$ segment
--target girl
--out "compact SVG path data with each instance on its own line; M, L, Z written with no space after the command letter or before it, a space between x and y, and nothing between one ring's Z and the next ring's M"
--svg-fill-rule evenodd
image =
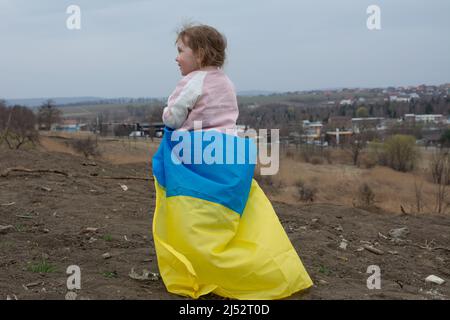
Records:
M251 140L238 137L235 132L238 109L234 86L220 68L224 65L226 42L224 37L212 27L201 25L183 28L176 41L179 53L176 59L183 77L170 97L162 115L166 126L164 135L158 150L152 160L152 164L156 193L156 206L153 221L153 235L160 273L168 292L196 298L211 292L224 297L239 299L280 299L312 286L312 282L283 228L270 202L253 177L256 162L240 164L231 163L187 164L182 161L177 164L173 161L176 146L173 137L183 132L183 139L204 141L204 136L215 133L214 141L227 142L223 151L234 160L235 149L227 147ZM198 120L202 121L203 128L197 130L193 123ZM209 145L194 145L204 151L211 149Z
M176 43L179 53L176 59L181 73L183 77L168 100L168 104L163 113L163 120L166 126L173 129L193 130L194 121L202 121L202 129L214 129L224 132L228 129L236 131L236 121L239 115L235 90L233 85L222 69L225 59L226 39L215 29L208 26L195 26L186 28L179 33Z

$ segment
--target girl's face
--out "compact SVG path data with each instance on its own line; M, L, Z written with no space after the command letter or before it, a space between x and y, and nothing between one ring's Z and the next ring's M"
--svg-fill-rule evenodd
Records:
M193 71L198 70L200 67L199 59L196 57L191 48L185 45L181 39L180 38L177 42L178 55L176 58L176 62L177 62L180 69L181 74L184 76L188 74Z

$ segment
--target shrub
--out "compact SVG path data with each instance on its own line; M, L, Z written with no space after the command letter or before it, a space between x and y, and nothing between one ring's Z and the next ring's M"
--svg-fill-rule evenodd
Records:
M87 158L89 158L89 156L96 156L100 155L100 151L98 149L98 144L96 140L91 137L89 137L85 139L77 139L71 142L71 145L73 149L77 152L81 153Z
M373 191L368 185L367 183L363 183L359 188L358 190L357 197L357 206L360 207L369 207L374 205L375 203L375 195Z
M388 166L398 171L405 172L413 170L419 155L415 145L415 139L413 136L405 135L395 135L388 138L384 144L384 161L386 161Z
M297 188L299 199L304 202L313 202L314 200L317 189L308 185L302 180L298 180L295 184Z
M359 157L358 164L360 166L367 169L373 168L377 164L377 160L374 156L370 154L364 153Z
M315 156L311 158L311 164L316 165L323 164L323 159L316 156Z

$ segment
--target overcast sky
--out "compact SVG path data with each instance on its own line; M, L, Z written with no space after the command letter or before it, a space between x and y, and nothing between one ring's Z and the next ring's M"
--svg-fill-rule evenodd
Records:
M180 77L176 63L175 31L184 21L194 21L212 25L225 34L228 40L228 59L225 69L238 91L251 90L291 91L340 87L377 87L395 85L439 84L450 82L450 0L280 0L276 1L254 0L177 0L0 0L0 97L11 99L19 98L89 96L112 97L164 97L171 93ZM381 30L369 31L366 25L368 15L365 10L371 3L381 7ZM67 6L75 4L81 7L81 30L67 30Z

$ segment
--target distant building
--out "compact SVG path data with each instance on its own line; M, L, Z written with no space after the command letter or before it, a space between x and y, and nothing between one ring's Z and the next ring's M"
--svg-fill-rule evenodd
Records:
M327 141L328 145L331 146L343 145L348 143L353 134L353 132L348 130L341 131L338 127L335 131L327 131L325 135L325 141Z
M422 140L425 144L426 146L435 145L440 145L438 144L442 141L441 140L442 133L438 132L423 132L423 136Z
M415 114L405 114L403 118L404 118L404 122L410 124L416 123L415 122Z
M72 132L76 132L80 131L80 125L77 120L72 120L66 119L61 122L62 123L52 125L51 131L55 131Z
M343 99L345 100L341 100L340 103L341 106L346 105L351 105L353 104L353 100L351 99Z
M102 124L104 131L111 135L118 136L141 137L162 137L164 129L164 123L160 122L150 123L127 123L107 123Z
M383 127L384 122L384 118L380 117L367 117L363 118L353 118L351 119L353 132L358 133L362 130L382 130L384 126Z
M415 115L417 116L415 118L416 122L435 123L442 123L443 121L443 115L441 114L423 114L419 115Z
M328 120L328 128L334 129L338 128L341 130L350 130L352 127L352 119L351 117L343 116L331 116Z
M380 125L379 130L384 130L395 126L402 123L402 119L385 119L381 121Z
M410 95L393 95L389 96L389 101L392 102L410 102L411 100L411 99Z
M414 123L418 122L423 123L428 123L441 124L445 122L446 120L442 114L422 114L416 115L418 114L405 114L404 117L404 121L407 123Z
M157 136L162 136L164 130L164 126L165 126L163 122L156 122L152 123L136 123L135 128L136 126L136 131L140 131L143 132L143 136L148 136L152 137Z
M303 123L303 138L305 138L306 142L317 140L321 139L323 124L320 122L311 122L308 120L304 120Z

